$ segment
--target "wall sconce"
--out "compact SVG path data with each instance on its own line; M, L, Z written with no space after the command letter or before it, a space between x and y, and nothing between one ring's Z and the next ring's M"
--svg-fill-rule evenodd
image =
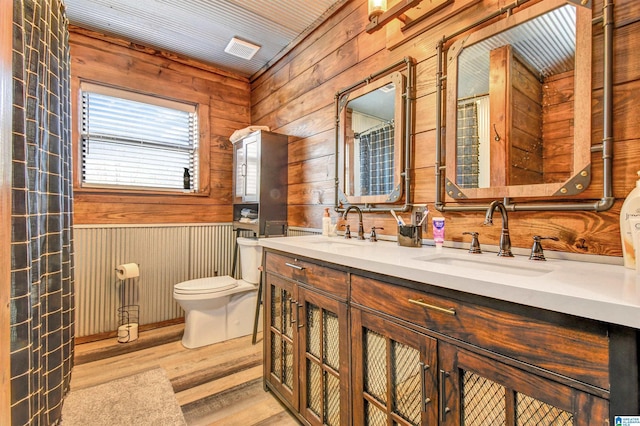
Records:
M423 0L402 0L388 10L386 10L386 0L368 0L369 23L365 28L368 33L372 33L382 28L385 24L394 19L397 18L404 22L402 16L404 12L418 5Z
M368 16L370 21L379 16L385 12L387 8L387 0L368 0Z

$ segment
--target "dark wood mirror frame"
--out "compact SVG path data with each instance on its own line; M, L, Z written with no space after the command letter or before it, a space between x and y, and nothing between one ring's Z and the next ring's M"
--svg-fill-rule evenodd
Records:
M403 60L375 73L352 85L337 92L336 97L336 194L335 205L337 209L344 204L365 206L366 211L386 210L390 207L374 207L380 204L391 204L401 202L405 194L410 192L408 177L410 164L410 138L413 126L413 96L415 73L415 61L411 58L404 58ZM353 182L357 177L346 174L354 169L353 164L353 158L348 158L345 154L347 146L352 147L353 131L346 124L350 122L348 102L373 92L391 83L395 84L394 106L393 187L388 193L376 195L362 195L350 193L346 188L353 188Z
M451 45L447 52L446 155L446 175L444 192L446 196L456 201L474 199L561 197L580 193L589 185L591 177L591 101L592 9L570 0L545 0L536 4L492 24L470 33L467 37L461 38ZM575 53L573 99L573 141L572 164L568 164L570 178L557 182L508 185L508 177L504 177L506 167L492 165L492 176L496 170L501 170L502 178L494 179L489 187L481 188L462 188L456 183L457 157L456 152L458 99L457 93L458 69L458 58L466 48L565 5L571 5L576 8L576 48ZM505 144L504 137L495 144ZM509 114L505 107L504 115Z

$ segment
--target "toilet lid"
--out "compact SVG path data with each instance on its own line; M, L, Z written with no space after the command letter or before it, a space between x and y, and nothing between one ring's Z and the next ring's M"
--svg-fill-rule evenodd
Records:
M238 284L236 280L229 276L221 276L217 277L210 277L191 280L182 282L174 285L174 291L181 294L198 294L213 293L231 289L237 286Z

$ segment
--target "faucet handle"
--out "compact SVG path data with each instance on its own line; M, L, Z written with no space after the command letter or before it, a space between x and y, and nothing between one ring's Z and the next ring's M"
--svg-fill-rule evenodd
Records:
M342 226L345 227L345 231L344 236L345 239L349 239L351 238L350 225L348 224L346 224Z
M482 253L478 238L480 233L476 232L463 232L463 235L471 235L472 239L469 250L469 253L475 254L479 254Z
M531 249L531 253L529 259L539 261L546 261L543 251L543 249L541 244L541 240L547 240L559 241L559 237L542 237L537 235L533 237L533 244Z
M373 226L371 229L370 237L370 241L372 242L376 242L377 240L377 236L375 230L378 229L382 230L385 228L381 227L377 227Z

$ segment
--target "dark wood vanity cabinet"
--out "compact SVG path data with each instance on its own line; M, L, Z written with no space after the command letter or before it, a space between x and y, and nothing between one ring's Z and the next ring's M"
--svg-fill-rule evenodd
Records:
M352 274L351 292L354 411L354 424L372 424L373 415L401 425L548 425L577 425L606 424L609 416L608 391L608 351L607 328L591 322L565 318L563 324L513 311L499 309ZM387 399L373 396L368 390L375 377L385 379ZM408 415L396 408L405 406L404 401L413 401ZM399 370L396 364L405 359L412 359ZM400 354L410 352L412 356L396 355L396 348L402 348ZM386 363L385 368L375 367L376 362ZM384 377L374 372L386 369ZM396 396L396 389L402 389L404 394Z
M482 354L412 330L376 315L353 307L352 311L353 355L353 424L436 425L605 425L608 417L608 403L605 399L548 379Z
M265 255L265 304L266 310L264 365L266 386L279 396L301 419L312 425L349 425L349 392L348 319L346 297L348 286L347 274L309 262L267 251Z
M638 415L637 331L600 322L366 272L293 257L267 249L265 255L266 301L265 356L265 383L307 424L437 425L602 425L611 423L611 416L621 414Z
M492 357L445 342L439 342L439 384L442 401L439 411L441 425L608 425L608 401L593 394L531 372L528 365L511 362L506 363Z

